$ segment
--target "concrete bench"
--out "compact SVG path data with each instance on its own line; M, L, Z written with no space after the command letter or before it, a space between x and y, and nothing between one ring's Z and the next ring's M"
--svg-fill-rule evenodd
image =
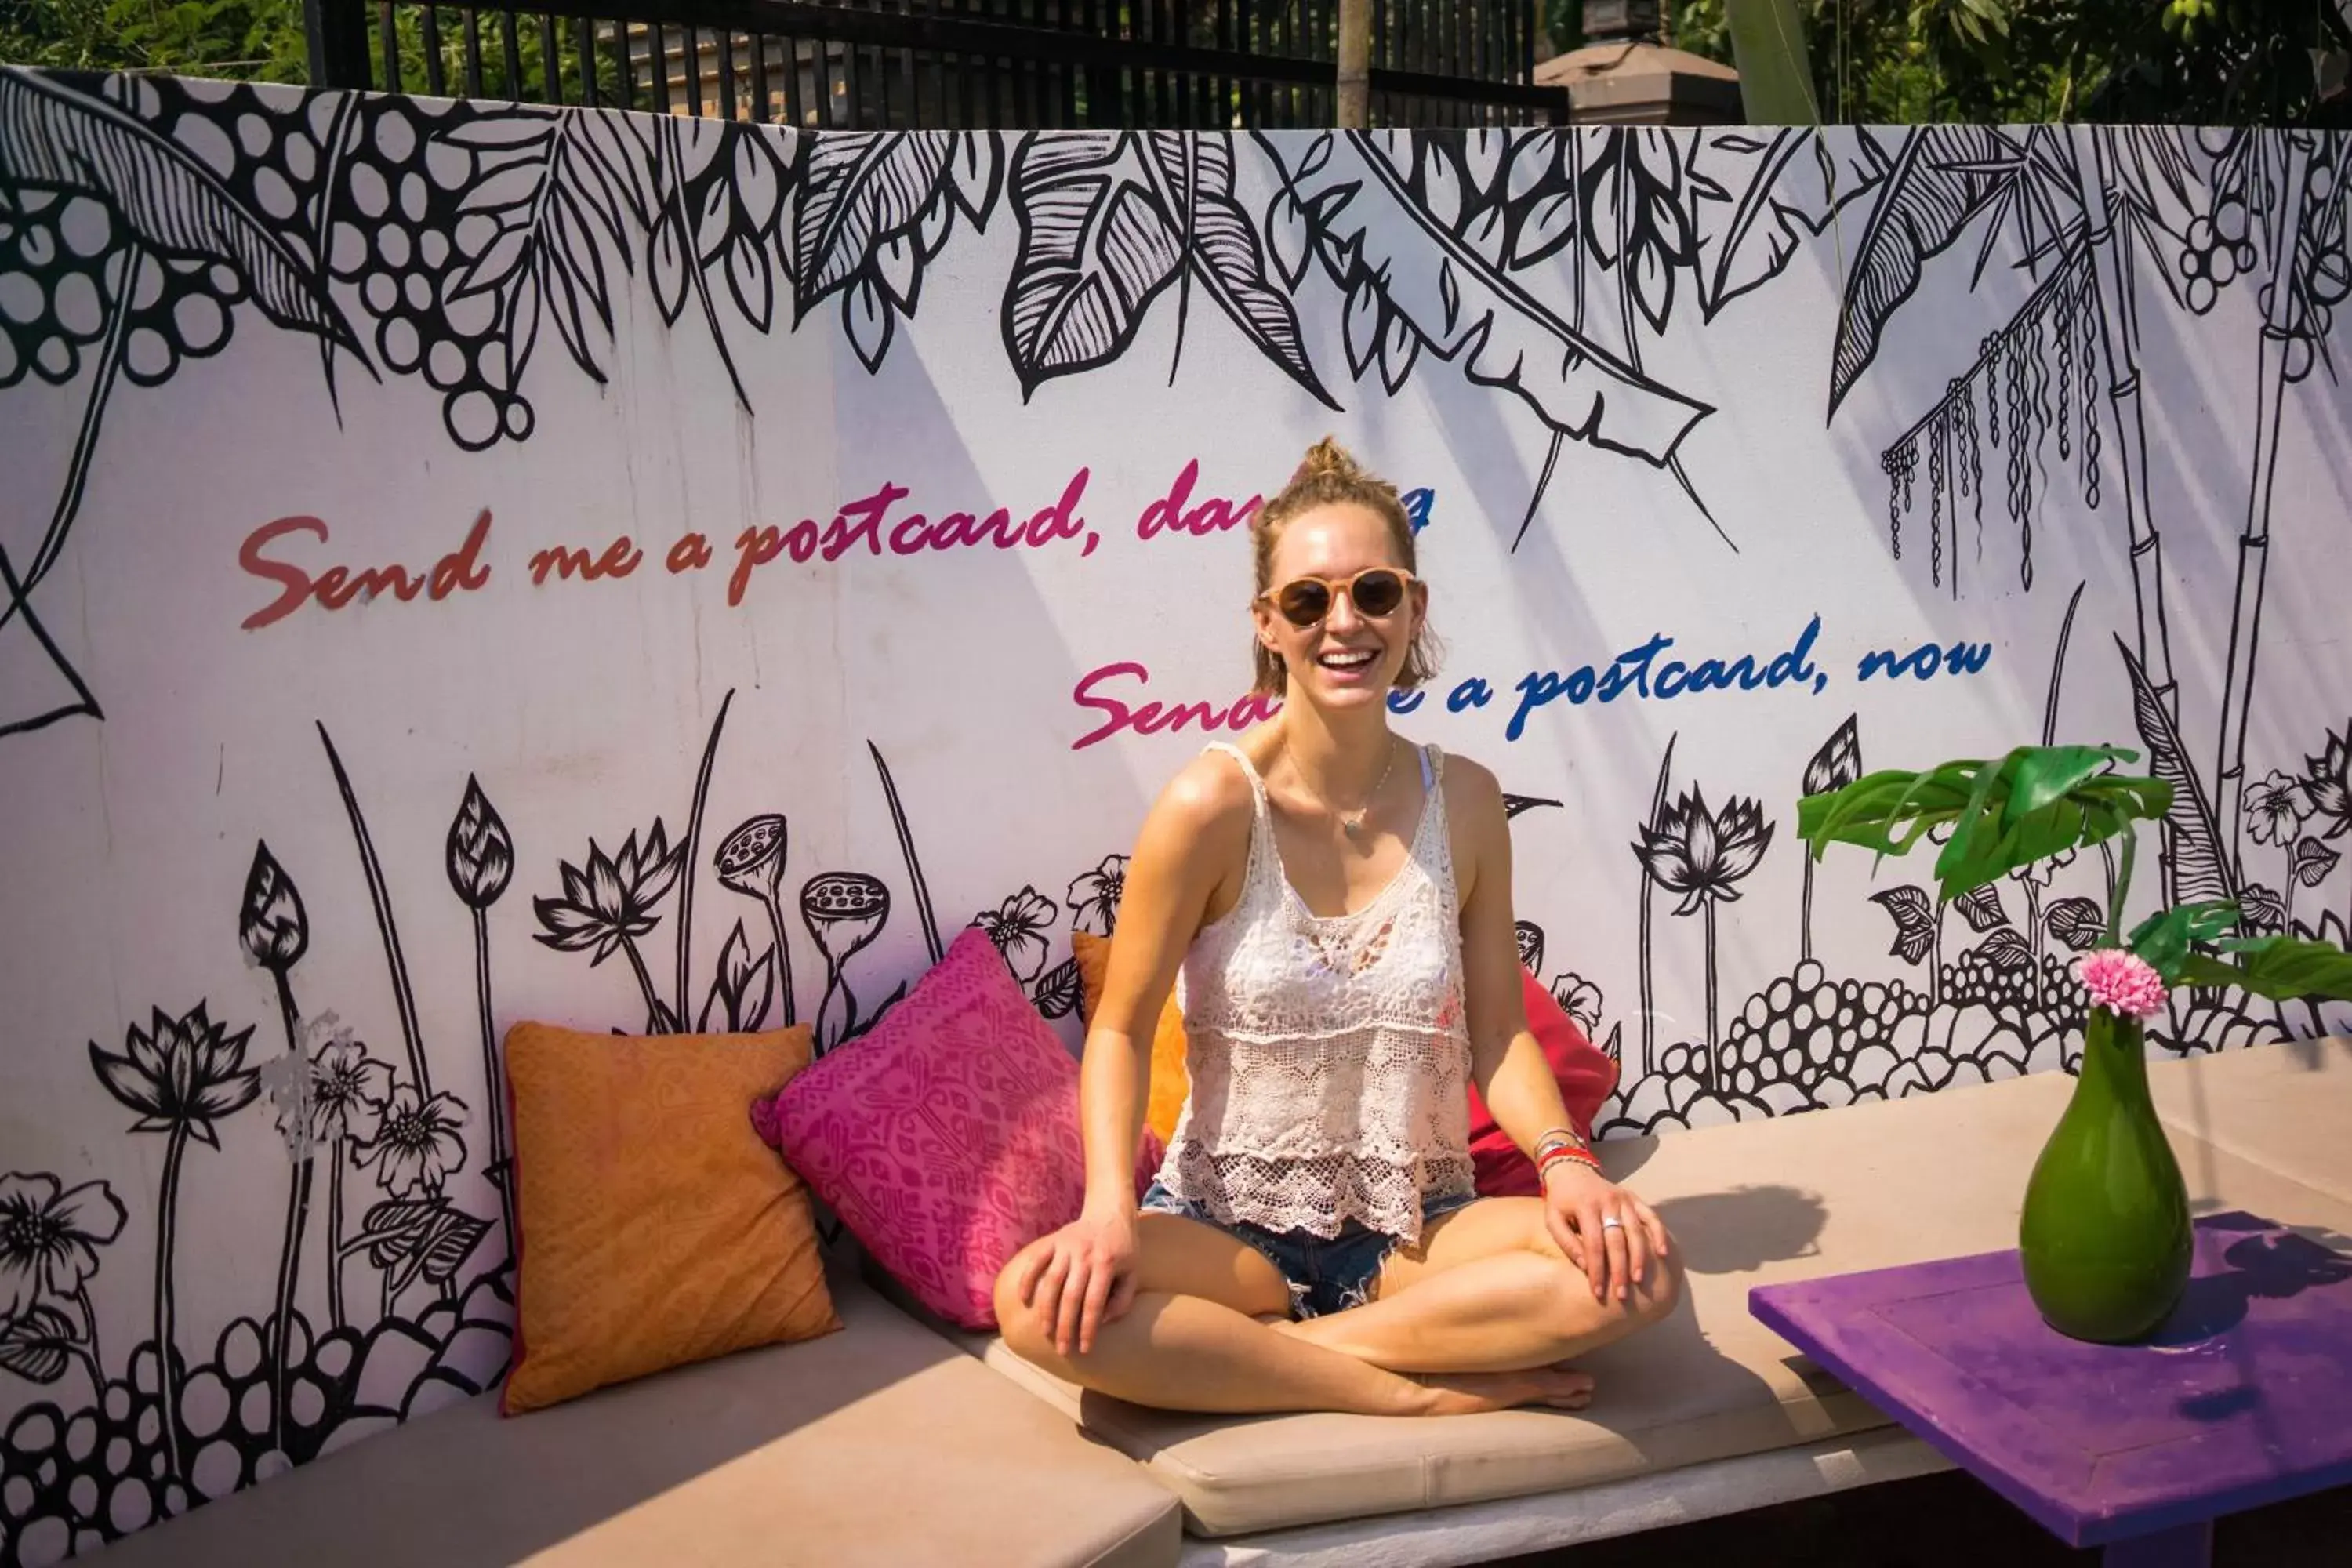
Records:
M1944 1468L1943 1460L1800 1358L1747 1313L1751 1285L2012 1246L2025 1173L2072 1090L2072 1079L2048 1073L1921 1098L1603 1145L1605 1163L1658 1206L1680 1241L1690 1287L1685 1310L1650 1332L1590 1358L1601 1392L1588 1413L1519 1411L1433 1421L1315 1415L1227 1419L1166 1415L1083 1394L1015 1360L992 1338L952 1334L844 1273L841 1335L682 1369L508 1422L487 1399L415 1422L121 1542L109 1563L140 1564L616 1563L1395 1565L1474 1563ZM2330 1040L2262 1047L2153 1067L2156 1091L2199 1212L2243 1207L2352 1247L2352 1045Z

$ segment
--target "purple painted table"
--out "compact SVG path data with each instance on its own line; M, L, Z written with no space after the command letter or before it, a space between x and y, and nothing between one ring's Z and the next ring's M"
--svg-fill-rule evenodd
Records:
M2255 1215L2228 1213L2198 1221L2193 1280L2172 1317L2149 1341L2133 1346L2097 1346L2064 1338L2042 1321L2024 1289L2018 1253L2010 1251L1759 1288L1750 1291L1750 1312L1878 1407L2073 1546L2105 1545L2108 1568L2207 1563L2216 1516L2352 1481L2352 1259Z

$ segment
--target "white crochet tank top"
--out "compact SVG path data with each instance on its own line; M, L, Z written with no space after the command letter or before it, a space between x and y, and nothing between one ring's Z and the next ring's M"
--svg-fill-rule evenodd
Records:
M1423 808L1405 861L1389 884L1361 910L1331 918L1314 915L1293 889L1280 862L1264 782L1239 749L1216 744L1241 765L1254 792L1255 816L1243 889L1234 907L1196 936L1182 964L1190 1092L1159 1177L1169 1192L1201 1205L1219 1221L1333 1237L1348 1219L1412 1243L1421 1236L1423 1198L1469 1194L1474 1185L1465 1094L1470 1052L1465 1013L1458 900L1442 790L1442 752L1423 749Z

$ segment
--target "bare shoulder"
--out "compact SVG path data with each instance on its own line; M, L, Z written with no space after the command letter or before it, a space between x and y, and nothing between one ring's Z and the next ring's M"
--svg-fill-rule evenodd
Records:
M1444 781L1448 830L1458 887L1465 906L1474 891L1486 879L1484 874L1491 865L1507 869L1509 848L1507 820L1501 787L1493 771L1470 758L1449 752L1445 757Z
M1148 816L1144 836L1166 840L1172 847L1200 846L1226 848L1225 841L1245 842L1254 815L1254 793L1240 765L1232 756L1206 750L1187 763L1163 789Z
M1450 819L1456 826L1476 828L1488 822L1504 819L1503 792L1495 773L1483 764L1463 754L1446 752L1444 775Z

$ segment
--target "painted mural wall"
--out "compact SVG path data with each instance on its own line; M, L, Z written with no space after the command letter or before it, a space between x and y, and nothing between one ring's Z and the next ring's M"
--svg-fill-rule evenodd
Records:
M2344 140L2276 133L1974 129L1241 135L824 135L663 118L0 70L0 1563L51 1562L491 1385L505 1363L513 1290L497 1038L520 1016L635 1032L813 1022L828 1049L862 1031L973 921L1076 1045L1071 933L1114 925L1125 849L1152 793L1204 741L1248 725L1245 518L1328 431L1408 490L1447 656L1437 684L1393 701L1401 729L1488 763L1511 794L1524 957L1624 1068L1608 1132L1668 1131L2065 1068L2079 1009L2065 965L2103 923L2112 868L2087 855L1934 906L1920 865L1806 861L1790 837L1803 790L2048 738L2134 744L2181 793L2145 897L2237 896L2263 924L2345 939L2352 655L2340 633L2352 432L2331 319L2347 291ZM2162 1051L2210 1050L2328 1026L2317 1011L2204 996L2155 1030Z

